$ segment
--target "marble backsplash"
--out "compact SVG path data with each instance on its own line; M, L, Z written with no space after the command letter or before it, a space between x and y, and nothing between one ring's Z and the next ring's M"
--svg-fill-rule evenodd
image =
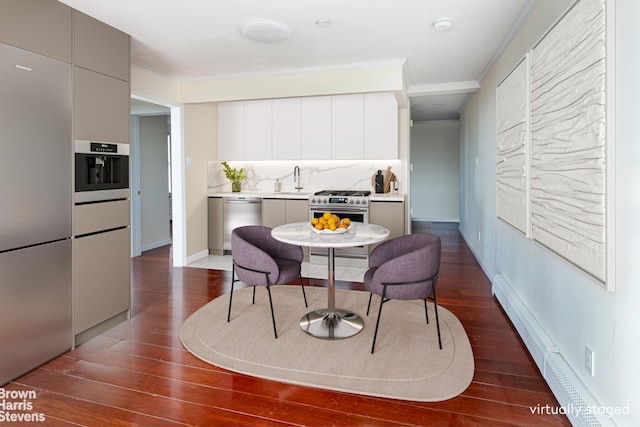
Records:
M268 161L244 162L238 161L228 162L232 168L245 168L247 179L242 184L242 191L273 192L276 180L280 180L281 192L290 192L295 191L293 177L294 167L299 166L302 188L301 192L314 192L322 190L374 190L371 184L371 179L379 169L385 170L390 166L398 181L400 194L406 193L404 178L405 174L405 164L401 160L359 161L301 161ZM219 161L208 161L208 193L231 191L231 183L224 175L222 166Z

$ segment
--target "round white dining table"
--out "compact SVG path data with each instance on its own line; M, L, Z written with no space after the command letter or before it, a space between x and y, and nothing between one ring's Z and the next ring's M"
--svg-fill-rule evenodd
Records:
M274 239L287 243L301 246L328 248L328 305L326 309L315 310L304 315L299 322L303 331L317 338L332 339L339 339L351 337L361 331L364 325L362 318L357 314L347 310L337 309L335 305L335 249L340 248L369 245L383 241L389 237L390 231L386 228L378 225L353 222L347 232L341 233L319 233L313 230L309 222L300 222L282 225L274 228L271 234Z

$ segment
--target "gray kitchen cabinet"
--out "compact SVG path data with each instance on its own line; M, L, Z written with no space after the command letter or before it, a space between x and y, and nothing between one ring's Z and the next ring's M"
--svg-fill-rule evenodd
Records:
M208 243L209 253L212 255L223 255L224 236L223 199L222 197L210 197L208 200Z
M74 205L74 332L75 344L78 345L129 317L131 304L130 231L130 199ZM74 139L96 141L130 143L130 37L126 34L77 11L73 11L74 45L74 93Z
M78 204L74 208L74 234L76 237L86 235L97 232L128 226L130 225L130 199L97 203Z
M298 222L302 222L309 221L309 209L308 200L304 199L286 199L286 215L285 217L286 223Z
M74 138L97 141L129 143L130 137L130 86L129 82L118 79L96 72L79 67L75 67L74 96Z
M77 346L93 336L114 325L128 317L131 303L130 271L130 229L127 227L116 230L75 238L74 287L74 333Z
M273 228L287 223L298 222L304 222L309 220L309 215L308 200L294 199L268 198L263 198L262 213L262 221L264 226Z
M130 81L130 36L78 11L74 11L74 62L76 66L91 70L125 81Z
M1 0L0 5L0 42L41 54L68 63L72 63L72 23L73 9L55 0L28 1L22 0Z
M130 200L119 200L107 202L82 204L74 206L74 333L76 346L95 335L127 318L131 303L130 288Z
M287 223L300 222L304 222L309 220L309 213L308 200L297 199L263 198L262 211L262 218L263 226L274 228ZM308 260L308 247L303 247L304 258Z
M286 223L286 199L275 199L263 198L262 211L262 222L263 226L269 227L273 228Z
M402 201L370 201L369 223L380 225L389 229L390 233L389 239L390 239L404 235L406 231L405 216L405 203ZM369 250L371 251L376 245L370 245Z

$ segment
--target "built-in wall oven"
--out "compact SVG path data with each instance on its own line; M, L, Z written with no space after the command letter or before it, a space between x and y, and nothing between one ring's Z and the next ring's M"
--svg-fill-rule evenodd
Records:
M369 199L370 191L355 191L326 190L315 193L309 197L310 219L321 217L326 211L334 213L341 218L349 218L352 222L361 223L369 223ZM356 246L358 247L338 248L335 249L336 264L359 266L365 266L368 258L368 246ZM310 247L310 261L313 263L319 263L326 264L329 251L325 248Z
M75 203L83 203L130 198L129 162L130 144L80 140L75 140Z

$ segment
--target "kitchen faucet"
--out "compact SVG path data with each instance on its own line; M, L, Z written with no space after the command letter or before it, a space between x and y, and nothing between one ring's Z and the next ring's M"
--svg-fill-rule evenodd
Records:
M294 181L294 186L296 190L300 191L302 188L302 186L300 180L300 170L298 166L295 166L294 169L293 177Z

